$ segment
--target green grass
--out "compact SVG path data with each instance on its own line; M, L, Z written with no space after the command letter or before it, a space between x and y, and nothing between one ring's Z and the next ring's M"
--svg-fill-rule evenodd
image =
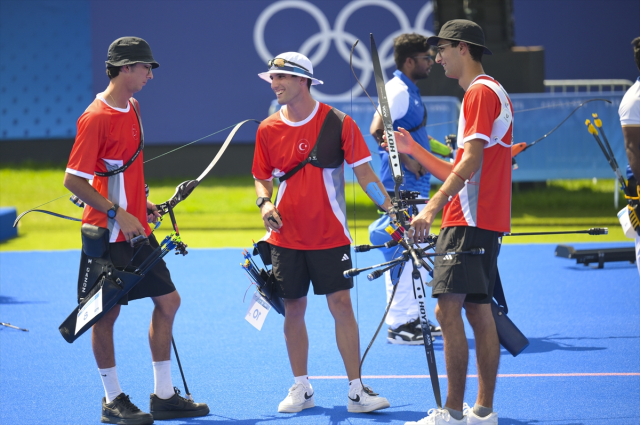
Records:
M597 181L578 180L574 181L554 181L537 185L533 188L514 190L512 206L512 232L579 230L595 227L609 227L609 236L567 235L536 237L505 237L505 243L553 243L585 241L631 241L624 237L615 213L622 207L623 195L618 208L613 207L613 180ZM265 234L259 212L255 205L255 193L252 176L221 178L207 177L188 199L176 208L177 221L184 241L191 247L247 247ZM59 199L40 208L80 218L82 211L68 200L70 193L63 187L64 167L31 166L16 168L0 168L0 206L15 206L19 214L55 198ZM21 220L17 238L0 243L0 251L78 249L81 245L78 223L39 213L30 213ZM348 185L346 191L350 229L358 244L368 243L368 225L379 216L371 202L358 186ZM158 181L149 181L151 200L160 204L170 198L181 180L167 179ZM170 222L168 217L157 231L161 236L169 232ZM434 224L434 231L440 227L439 217ZM354 224L354 207L356 219Z

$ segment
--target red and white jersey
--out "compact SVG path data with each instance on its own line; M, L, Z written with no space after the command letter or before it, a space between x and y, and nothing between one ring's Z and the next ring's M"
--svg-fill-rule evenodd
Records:
M145 185L143 171L143 152L124 172L108 177L100 177L93 174L97 172L105 172L119 168L133 156L139 147L141 131L135 111L128 102L126 109L114 108L107 104L103 98L98 96L77 121L77 134L67 167L66 172L89 180L93 179L93 187L103 196L136 217L145 228L147 236L152 232L147 222ZM109 219L106 214L87 205L84 210L82 222L110 229L110 242L120 242L126 240L115 219Z
M319 168L308 164L292 176L280 184L275 204L282 217L283 225L279 232L268 232L265 239L273 245L293 249L312 250L333 248L350 244L352 240L348 229L344 185L344 165L334 169L326 168ZM270 181L274 177L280 177L307 158L316 141L325 118L331 107L318 101L314 110L304 121L292 122L286 119L283 113L287 105L263 121L258 128L252 172L255 179ZM352 168L371 160L371 155L359 129L350 117L346 116L343 122L342 133L342 147L346 164Z
M496 80L486 75L479 75L471 84L466 92L462 103L457 136L458 150L454 167L461 161L464 155L464 143L474 139L481 139L485 141L482 162L479 170L472 174L462 190L444 207L443 214L442 227L465 226L475 227L498 232L509 232L511 213L511 153L513 122L513 110L511 102L506 92Z

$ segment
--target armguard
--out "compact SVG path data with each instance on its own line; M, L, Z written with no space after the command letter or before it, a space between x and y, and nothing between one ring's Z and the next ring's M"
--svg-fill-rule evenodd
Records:
M451 153L451 151L447 145L443 144L435 139L431 138L432 139L429 139L430 144L431 152L445 157L449 156Z
M370 182L366 188L366 192L373 201L379 206L383 206L386 197L380 189L377 182Z

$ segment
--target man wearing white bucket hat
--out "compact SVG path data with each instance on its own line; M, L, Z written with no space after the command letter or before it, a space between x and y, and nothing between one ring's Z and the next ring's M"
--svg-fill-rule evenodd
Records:
M358 128L350 117L334 108L313 99L309 86L324 83L314 77L312 64L303 54L288 52L279 55L268 62L269 70L258 75L270 84L282 109L263 121L258 130L252 171L255 181L257 200L267 233L264 239L270 244L276 292L285 302L284 330L288 354L295 382L278 408L279 412L293 413L315 406L314 391L308 379L307 364L309 342L304 318L310 281L316 295L325 295L335 322L336 338L349 380L348 412L369 412L390 407L389 402L362 384L359 372L359 335L349 292L353 285L352 278L345 278L342 273L352 267L350 245L352 241L347 224L344 188L344 162L353 169L358 182L376 204L387 211L391 206L390 200L369 164L371 155ZM281 180L277 196L272 204L273 176Z

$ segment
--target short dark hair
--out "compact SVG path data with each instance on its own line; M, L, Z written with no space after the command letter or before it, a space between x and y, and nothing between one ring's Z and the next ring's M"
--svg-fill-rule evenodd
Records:
M640 70L640 37L635 37L637 38L633 39L631 43L633 47L634 55L636 64L639 70Z
M312 80L308 78L307 79L307 86L310 92L310 89L312 84Z
M427 38L419 34L413 33L400 34L401 35L394 39L394 58L397 68L400 69L404 66L406 59L420 53L427 52L429 51L430 47L427 43Z
M121 66L119 67L107 67L106 72L106 73L110 80L116 78L119 74L122 67Z
M475 61L480 63L484 52L484 47L479 46L466 42L465 43L467 44L470 54L471 58ZM451 41L451 47L454 48L458 46L460 42L458 41Z

